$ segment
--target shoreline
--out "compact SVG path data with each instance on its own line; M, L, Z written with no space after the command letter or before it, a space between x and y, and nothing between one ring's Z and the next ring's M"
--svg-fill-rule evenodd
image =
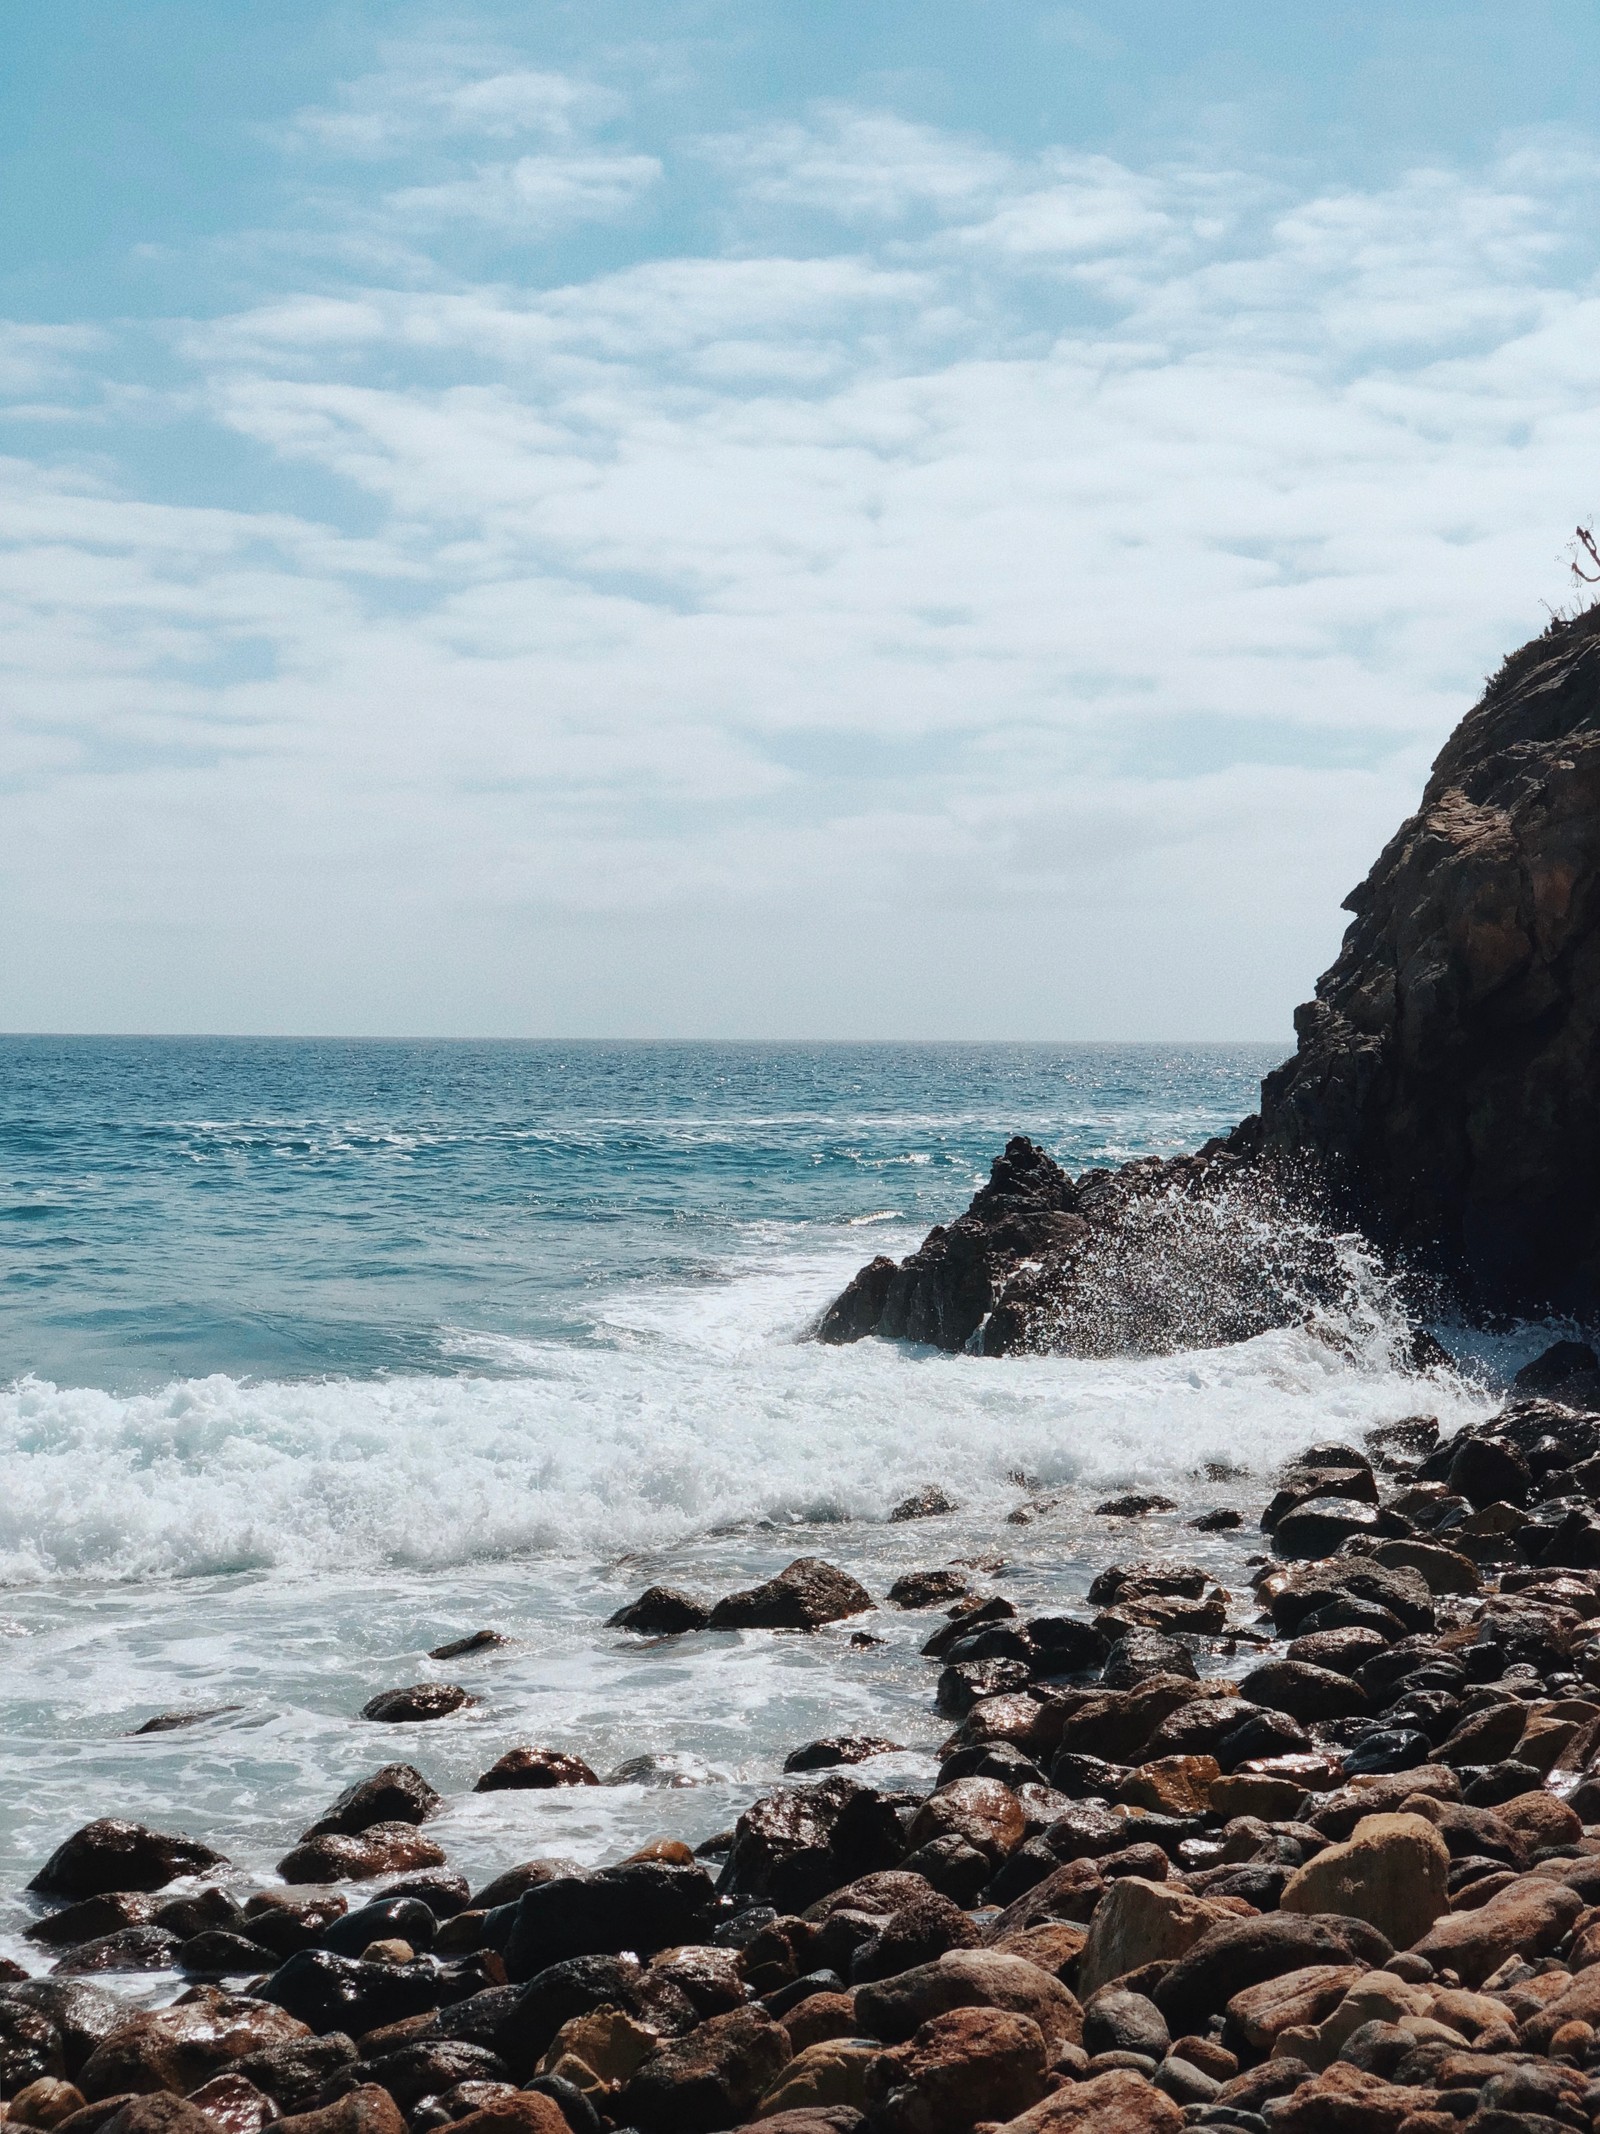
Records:
M699 2124L710 2130L745 2125L765 2096L832 2083L850 2091L850 2099L820 2100L847 2115L814 2122L816 2131L849 2125L848 2110L867 2112L867 2127L911 2127L930 2082L938 2089L936 2064L965 2066L991 2100L1024 2098L1002 2123L1043 2111L1040 2127L1048 2126L1050 2098L1069 2095L1100 2110L1092 2085L1110 2084L1105 2107L1156 2113L1151 2126L1162 2125L1159 2106L1212 2124L1272 2124L1256 2107L1275 2100L1251 2090L1252 2103L1229 2086L1246 2081L1256 2065L1273 2066L1273 2056L1241 2044L1229 2005L1202 2010L1209 2029L1186 2040L1191 2057L1168 2050L1149 2069L1122 2046L1105 2045L1097 2028L1111 1977L1134 1975L1134 1995L1158 2015L1165 1996L1181 1998L1189 1946L1199 1947L1207 1934L1238 1933L1252 1919L1273 1922L1279 1941L1302 1913L1282 1905L1284 1893L1317 1858L1334 1861L1349 1831L1332 1834L1353 1784L1372 1794L1371 1807L1395 1811L1405 1826L1399 1837L1424 1861L1415 1871L1442 1901L1417 1942L1462 1930L1448 1925L1481 1912L1494 1921L1535 1899L1565 1919L1567 1898L1545 1894L1554 1883L1587 1888L1587 1868L1554 1873L1553 1861L1581 1862L1600 1855L1600 1784L1589 1807L1596 1821L1590 1830L1563 1804L1563 1795L1576 1793L1581 1805L1587 1759L1600 1746L1600 1660L1585 1648L1578 1627L1600 1613L1600 1574L1581 1565L1557 1572L1526 1561L1529 1552L1574 1553L1592 1522L1579 1512L1580 1487L1564 1508L1561 1487L1554 1484L1539 1495L1541 1479L1530 1473L1519 1480L1506 1431L1515 1435L1519 1410L1509 1412L1511 1423L1467 1423L1442 1449L1434 1449L1426 1431L1413 1431L1407 1445L1380 1427L1367 1447L1323 1448L1324 1457L1348 1463L1322 1471L1309 1508L1280 1510L1271 1537L1253 1528L1244 1500L1253 1497L1259 1510L1261 1486L1253 1477L1217 1478L1211 1495L1231 1498L1240 1523L1231 1530L1197 1531L1172 1509L1149 1517L1103 1515L1098 1525L1102 1560L1084 1567L1093 1573L1094 1602L1063 1596L1061 1588L1073 1581L1058 1556L1053 1581L1048 1566L1055 1510L1036 1502L1026 1524L997 1521L991 1562L1011 1558L1004 1569L967 1570L960 1576L970 1590L960 1599L945 1591L935 1605L894 1609L877 1586L869 1598L844 1571L811 1571L775 1584L763 1599L745 1602L736 1644L788 1641L793 1651L831 1654L835 1672L848 1648L844 1640L875 1640L891 1620L899 1632L889 1648L898 1666L914 1622L918 1643L953 1645L940 1659L921 1659L920 1696L928 1722L899 1758L879 1752L856 1758L856 1749L813 1747L805 1773L763 1783L730 1830L694 1846L667 1836L645 1850L652 1857L527 1882L528 1895L502 1905L480 1902L494 1877L475 1878L470 1884L450 1867L449 1850L429 1834L452 1826L456 1798L446 1806L428 1787L418 1816L374 1815L367 1828L348 1830L317 1867L348 1869L365 1845L363 1864L370 1869L387 1844L390 1872L275 1887L259 1876L233 1876L222 1866L123 1906L130 1919L104 1937L87 1936L84 1942L54 1940L50 1957L65 1968L0 1991L0 2005L59 2001L61 1985L74 1977L88 1986L134 1988L140 2001L200 1987L201 1998L220 1992L244 2009L228 2018L255 2037L262 2023L278 2024L291 2003L292 2018L323 2024L330 2008L316 2001L317 1992L358 1992L342 2015L371 2013L361 1995L434 1995L431 2014L422 2006L394 2020L411 2027L393 2050L416 2058L431 2039L441 2051L465 2021L449 2011L470 2008L480 1995L493 1996L497 2023L517 2025L510 2012L527 2001L528 1988L552 1966L527 1969L535 1957L553 1957L556 1965L603 1961L607 1998L563 2020L578 2026L556 2057L575 2061L588 2110L599 2112L598 2125ZM594 2123L547 2066L542 2079L528 2064L526 2039L487 2073L481 2065L476 2079L497 2086L492 2093L454 2095L458 2084L421 2092L391 2069L400 2090L385 2090L382 2080L346 2080L351 2068L366 2078L385 2054L358 2044L368 2031L384 2030L382 2022L317 2032L356 2039L340 2074L325 2072L315 2093L295 2091L259 2107L235 2096L229 2118L208 2121L240 2134L235 2107L258 2113L340 2115L341 2127L352 2110L347 2097L375 2088L414 2133L488 2111L481 2134L508 2121L523 2124L534 2107L511 2099L546 2098L564 2113L563 2125L590 2134ZM295 1912L309 1926L306 1899L322 1905L322 1891L342 1896L353 1924L363 1898L395 1899L401 1909L381 1919L374 1913L372 1942L401 1942L412 1933L404 1951L341 1949L354 1929L322 1916L300 1953L270 1967L259 1964L263 1943L251 1941L252 1933L293 1938L285 1922ZM690 2121L675 2116L687 2109L682 2066L738 2031L746 2060L761 2073L759 2091L748 2096L731 2074L717 2111ZM1507 1840L1498 1838L1498 1863L1447 1888L1454 1866L1439 1869L1437 1857L1471 1859L1455 1843L1463 1829L1483 1835L1483 1816L1506 1822L1508 1808L1536 1822L1543 1816L1547 1838L1559 1828L1561 1843L1523 1848L1526 1858L1506 1858ZM1390 1768L1362 1769L1361 1741L1396 1707L1392 1683L1377 1684L1398 1648L1412 1675L1441 1674L1454 1685L1451 1691L1412 1690L1425 1700L1401 1717L1421 1718L1434 1730L1424 1739L1420 1724L1407 1742L1368 1751L1365 1761ZM1402 1976L1425 1959L1406 1959L1397 1971L1346 1932L1345 1969L1361 1966L1342 1990L1395 1998L1386 1980L1436 2001L1457 1988L1440 1984L1437 1974L1457 1969L1449 1963L1432 1964L1433 1977ZM1464 1764L1451 1732L1438 1731L1464 1710L1469 1723L1482 1711L1501 1715L1494 1723L1508 1736L1516 1717L1537 1761L1516 1772L1516 1757L1502 1754L1492 1764ZM1515 1520L1489 1501L1484 1508L1449 1503L1448 1477L1431 1483L1421 1471L1467 1457L1502 1478L1509 1475L1525 1506ZM967 1999L931 2010L902 2037L885 2035L880 2003L897 1978L916 1982L929 1970L935 1999L946 1987L938 1983L959 1973ZM1184 1947L1100 1976L1115 1958L1096 1952L1127 1905L1145 1905L1151 1916L1137 1931L1154 1947L1196 1931ZM371 1762L415 1754L427 1760L427 1741L454 1726L451 1719L392 1727L374 1723ZM1001 1999L997 2002L992 1954L1025 1964L1032 1976L1021 1980L1049 2004L1047 2028ZM1483 1625L1522 1618L1523 1626L1540 1609L1566 1640L1537 1647L1537 1661L1505 1656L1523 1651L1514 1638L1502 1651ZM948 1523L948 1514L907 1520L874 1530L880 1544L893 1538L895 1559L937 1551L921 1551L923 1540ZM1248 1718L1268 1755L1237 1755L1218 1731L1218 1708L1256 1705ZM1309 1612L1310 1629L1289 1623L1296 1580L1304 1588L1308 1566L1324 1565L1321 1574L1333 1597ZM1530 1976L1549 1978L1560 1972L1561 1950L1571 1956L1572 1923L1580 1918L1581 1906L1553 1939L1545 1926ZM1586 1446L1600 1424L1561 1420L1577 1411L1536 1410L1547 1440L1554 1428L1567 1430L1569 1452ZM685 1946L720 1953L697 1959L716 1985L699 1981L700 2001L677 1971L694 1968L686 1957L656 1957L657 1950ZM717 1630L636 1640L638 1653L683 1651L698 1638L711 1643ZM84 2098L71 2134L98 2134L116 2115L98 2110L107 2099ZM551 1773L548 1761L526 1764L499 1779L510 1794ZM600 1773L571 1767L562 1774L581 1783L560 1790L568 1799L596 1796ZM1326 2088L1330 2077L1309 2062L1285 2098ZM1319 1639L1318 1657L1330 1665L1295 1659L1288 1632ZM1248 1555L1269 1557L1263 1585L1254 1593L1242 1575ZM810 1611L825 1628L761 1628L788 1610L796 1622ZM849 1531L852 1557L866 1552L872 1539L859 1528L827 1530L835 1542ZM1582 1458L1562 1465L1548 1445L1537 1454L1546 1475L1561 1477ZM1576 2059L1534 2055L1548 2069L1588 2068L1588 2045ZM102 1880L113 1870L58 1867L54 1879ZM492 1667L496 1650L453 1656L463 1680L473 1661ZM820 1950L842 1958L812 1968L830 1973L828 1980L796 1967ZM45 1933L72 1935L105 1914L84 1914ZM129 2020L143 2037L170 2019L145 2012ZM127 1962L186 1967L175 1977L168 1968L124 1971L96 1968ZM43 1973L45 1950L37 1936L29 1941L29 1970ZM1158 1712L1137 1742L1129 1731L1135 1706L1147 1716ZM617 1947L567 1951L563 1940L594 1941L597 1934ZM335 1819L360 1824L367 1807L346 1802ZM613 1910L613 1926L602 1930L593 1924L596 1907ZM632 1949L645 1963L622 1975L617 1966ZM1034 2031L1050 2042L1049 2057L1037 2066ZM1438 2098L1406 2100L1406 2111L1435 2110ZM1474 2034L1458 2034L1452 2050L1472 2055ZM1155 1566L1131 1577L1114 1574L1144 1558ZM1408 1775L1416 1783L1394 1800L1392 1779ZM1385 1591L1392 1606L1386 1622L1372 1612L1385 1606L1371 1595ZM1445 1838L1429 1841L1411 1826L1445 1828ZM1007 2030L1001 2060L989 2065L998 2032ZM1342 1998L1317 2021L1337 2026ZM951 2134L984 2122L971 2117L950 2122ZM870 1663L882 1648L860 1642L855 1649ZM1422 1638L1433 1651L1406 1654L1407 1641ZM1499 1672L1487 1672L1485 1656L1491 1646L1500 1657ZM92 2089L103 2071L83 2056ZM583 2062L578 2046L584 2043L604 2064ZM998 1945L1031 1935L1026 1952ZM115 2133L138 2134L138 2112ZM631 1895L617 1894L618 1879L640 1885ZM110 2001L100 2009L102 2021L127 2002ZM558 1788L537 1789L540 1803L553 1802ZM1562 1518L1567 1521L1565 1542L1550 1541ZM1310 1684L1295 1674L1309 1664L1318 1679ZM165 2080L144 2087L185 2095ZM1506 2022L1516 2039L1529 2017ZM1389 2088L1424 2090L1426 2083L1388 2083ZM839 1889L849 1888L858 1902L837 1902ZM1354 2069L1363 2080L1378 2081L1374 2068ZM785 1998L802 1979L812 1980L792 2001ZM253 1951L250 1970L203 1968L244 1964ZM229 2067L250 2055L236 2052L219 2064ZM1486 1971L1470 1985L1474 1993L1492 1976ZM877 2031L862 2017L862 1992ZM1152 1964L1174 1967L1141 1979ZM1455 1899L1473 1887L1477 1894L1457 1907ZM1192 1568L1174 1567L1182 1554L1193 1558ZM829 1917L806 1920L819 1903ZM648 2100L671 2090L676 2103ZM557 1911L567 1923L558 1930L549 1926ZM431 1895L426 1917L413 1907ZM792 1932L781 1924L785 1919L805 1922ZM1533 1784L1506 1793L1533 1772ZM494 2031L510 2051L511 2032ZM878 1948L878 1957L860 1959L862 1949ZM305 1981L314 1972L321 1983L314 1992ZM1336 2070L1353 2064L1327 2055ZM625 2074L618 2074L622 2059L635 2058ZM1283 1707L1299 1700L1302 1717ZM1098 1753L1121 1743L1120 1756ZM557 2037L536 2056L542 2064ZM1391 2108L1375 2095L1372 2110ZM69 2051L62 2031L57 2056ZM1261 1603L1277 1618L1263 1622ZM206 1937L233 1937L229 1947ZM853 1921L830 1929L828 1918ZM384 2112L374 2098L362 2108ZM1362 1669L1369 1669L1369 1688L1362 1688ZM327 1803L308 1803L308 1810L327 1810ZM786 2056L780 2065L773 2054L783 2045ZM1042 1965L1037 1959L1051 1953L1058 1960ZM1600 1566L1600 1529L1593 1559ZM21 2122L46 2126L47 2116ZM473 2048L495 2056L493 2044ZM855 2027L827 2030L830 2021ZM1046 1977L1054 1991L1033 1984ZM1600 1897L1600 1867L1596 1868L1596 1897ZM1213 2037L1211 2051L1202 2049L1205 2037Z

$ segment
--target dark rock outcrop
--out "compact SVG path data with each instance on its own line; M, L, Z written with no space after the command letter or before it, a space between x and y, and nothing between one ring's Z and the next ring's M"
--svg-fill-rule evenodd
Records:
M818 1339L845 1343L873 1333L992 1355L1040 1349L1092 1355L1218 1345L1294 1319L1342 1280L1324 1224L1358 1228L1382 1250L1483 1308L1600 1314L1600 866L1600 607L1551 628L1510 656L1438 756L1417 812L1399 829L1345 906L1354 916L1337 959L1296 1016L1297 1052L1263 1082L1261 1112L1191 1158L1143 1161L1073 1180L1028 1140L1012 1140L969 1209L898 1265L882 1257L863 1269L819 1321ZM1586 1399L1600 1406L1600 1376L1578 1350L1567 1358Z
M1298 1051L1263 1084L1264 1148L1316 1160L1356 1216L1380 1240L1432 1259L1488 1304L1593 1310L1600 1281L1600 1119L1593 1096L1600 1057L1600 609L1553 627L1510 657L1438 756L1417 813L1401 827L1345 906L1355 915L1337 960L1296 1018Z
M1256 1130L1250 1124L1189 1158L1145 1160L1073 1179L1025 1136L1011 1139L967 1211L949 1226L938 1226L902 1264L879 1258L863 1269L817 1323L816 1339L836 1346L875 1334L990 1355L1051 1350L1084 1355L1149 1354L1236 1342L1297 1319L1338 1292L1346 1278L1333 1237L1305 1217L1279 1180L1256 1161Z

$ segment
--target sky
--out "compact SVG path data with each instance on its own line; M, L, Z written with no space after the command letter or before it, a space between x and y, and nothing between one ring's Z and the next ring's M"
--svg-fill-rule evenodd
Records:
M0 1028L521 1036L1279 1039L1339 943L1343 898L1416 800L1433 754L1498 662L1569 600L1565 544L1600 504L1600 48L1581 0L1398 0L1294 10L1278 0L661 0L431 9L358 0L16 0L0 93Z

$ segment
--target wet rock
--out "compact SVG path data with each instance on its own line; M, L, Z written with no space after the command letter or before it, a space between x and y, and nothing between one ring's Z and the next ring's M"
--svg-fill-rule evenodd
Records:
M185 2099L165 2094L134 2097L104 2121L103 2134L153 2134L215 2134L215 2123L199 2108Z
M44 2079L62 2079L68 2074L68 2066L60 2032L44 2010L22 2004L8 1997L0 1997L0 2095L14 2096L25 2087Z
M1071 1707L1063 1721L1060 1749L1100 1758L1109 1762L1132 1763L1153 1732L1169 1714L1205 1693L1197 1682L1172 1675L1161 1675L1142 1682L1137 1688L1094 1695Z
M331 1834L356 1836L377 1824L399 1823L420 1824L438 1809L443 1798L412 1765L395 1762L346 1788L327 1812L302 1833L303 1840Z
M281 1961L299 1950L316 1945L326 1927L349 1909L343 1896L324 1894L304 1896L286 1891L274 1890L255 1893L244 1906L245 1932Z
M1360 1504L1345 1498L1324 1496L1311 1500L1283 1518L1273 1533L1273 1549L1278 1556L1292 1560L1319 1560L1334 1552L1351 1537L1373 1537L1396 1531L1386 1515L1371 1505Z
M357 2038L382 2026L433 2010L448 1995L438 1966L425 1959L403 1964L365 1962L320 1949L300 1951L279 1967L259 1990L260 2001L280 2008L317 2033L341 2032Z
M503 1648L512 1642L504 1633L486 1628L442 1644L430 1650L428 1657L437 1662Z
M1158 1493L1144 1493L1132 1492L1101 1502L1093 1508L1097 1516L1134 1518L1177 1510L1176 1502Z
M422 1723L449 1716L473 1704L476 1700L462 1686L440 1683L421 1683L378 1693L363 1706L360 1716L369 1721L386 1724Z
M1288 1659L1267 1662L1249 1672L1239 1683L1240 1697L1271 1710L1282 1711L1303 1724L1352 1716L1370 1709L1365 1691L1347 1677L1332 1670Z
M786 2031L757 2010L746 2009L710 2019L687 2037L666 2041L648 2058L622 2092L621 2111L644 2134L709 2134L748 2118L792 2057Z
M190 1937L179 1945L175 1957L176 1967L188 1977L201 1979L250 1978L270 1972L276 1961L273 1952L239 1934L219 1929L210 1929Z
M27 1940L48 1948L70 1947L152 1922L157 1900L150 1893L114 1892L78 1901L31 1923L24 1931Z
M1368 1967L1384 1964L1394 1952L1386 1937L1365 1922L1338 1915L1305 1915L1282 1912L1251 1919L1231 1919L1209 1928L1160 1980L1152 1995L1175 2032L1199 2031L1243 1989L1307 1967L1359 1962Z
M570 1957L616 1953L625 1949L649 1956L662 1948L701 1941L715 1894L710 1878L700 1866L654 1861L637 1861L583 1875L563 1877L528 1889L519 1900L504 1958L509 1977L523 1981Z
M1039 1676L1079 1674L1103 1667L1110 1648L1110 1642L1102 1631L1092 1624L1068 1616L1035 1616L1024 1625L1032 1671Z
M935 1694L935 1708L949 1718L963 1718L979 1704L996 1697L1024 1693L1032 1678L1026 1660L995 1657L953 1661L941 1671Z
M818 1558L799 1557L774 1578L754 1588L727 1596L714 1604L708 1627L719 1630L770 1629L813 1630L866 1610L873 1605L864 1588L852 1576Z
M424 1955L431 1948L436 1932L436 1917L421 1899L391 1894L345 1914L329 1924L321 1936L321 1946L346 1957L360 1957L371 1943L391 1939L403 1940Z
M471 1897L473 1909L486 1910L513 1903L528 1889L559 1878L577 1873L578 1869L569 1861L553 1859L538 1859L517 1864L494 1877Z
M269 2097L282 2113L296 2113L309 2108L335 2075L358 2059L356 2048L348 2034L335 2032L322 2036L302 2035L250 2053L235 2063L232 2072Z
M287 2012L264 2001L231 1996L211 1987L197 1987L172 2007L130 2015L100 2042L84 2063L77 2079L86 2096L94 2100L121 2092L145 2093L163 2089L182 2096L242 2057L302 2036L304 2027Z
M1243 1524L1242 1515L1235 1509L1228 1507L1217 1507L1198 1516L1188 1523L1192 1530L1203 1532L1215 1532L1235 1530Z
M1498 1501L1526 1504L1533 1479L1527 1462L1515 1447L1480 1436L1467 1435L1462 1438L1449 1466L1448 1479L1450 1488L1470 1502L1476 1511Z
M288 1883L301 1885L331 1883L344 1880L368 1880L377 1876L445 1864L443 1849L408 1822L375 1823L357 1835L326 1834L305 1840L277 1863L277 1873Z
M223 2134L260 2134L264 2127L279 2116L275 2103L235 2070L229 2070L212 2078L193 2092L187 2101L204 2113L214 2126L223 2130Z
M964 1909L973 1906L993 1873L993 1861L957 1835L946 1835L922 1844L906 1855L902 1864L906 1870L922 1875L934 1890Z
M1359 1627L1342 1627L1305 1633L1291 1643L1285 1656L1288 1660L1351 1676L1368 1660L1386 1648L1389 1640L1377 1632Z
M931 1484L898 1503L889 1514L889 1523L902 1523L932 1517L944 1516L955 1513L959 1508L955 1501L941 1488Z
M68 1899L84 1899L115 1891L154 1891L182 1876L204 1872L225 1863L222 1855L197 1841L161 1833L134 1822L102 1818L83 1827L61 1845L27 1886L40 1894Z
M1307 1618L1348 1597L1383 1606L1413 1635L1434 1629L1435 1607L1424 1580L1415 1572L1392 1570L1361 1556L1307 1564L1293 1571L1271 1594L1270 1609L1277 1634L1290 1637L1299 1635Z
M9 2038L21 2042L35 2019L44 2021L54 2039L52 2064L36 2069L36 2073L62 2074L81 2085L81 2071L89 2056L127 2017L127 2002L82 1980L32 1979L0 1987L0 2082L10 2082L5 2066Z
M1198 1679L1195 1663L1188 1649L1173 1638L1151 1629L1133 1629L1118 1638L1109 1648L1101 1677L1107 1689L1127 1690L1159 1677L1183 1677Z
M710 1608L693 1597L671 1587L651 1586L635 1601L619 1610L607 1619L607 1626L647 1636L675 1635L704 1629L710 1621Z
M975 1949L982 1935L974 1921L949 1899L931 1890L913 1897L893 1911L874 1934L855 1949L850 1968L851 1979L857 1985L894 1976L917 1966L930 1964L950 1951Z
M906 1835L907 1845L914 1847L946 1835L958 1836L998 1864L1024 1840L1026 1822L1016 1795L996 1778L968 1777L943 1786L925 1800L913 1818Z
M1588 1343L1564 1338L1550 1345L1515 1374L1512 1385L1518 1393L1533 1396L1558 1396L1560 1388L1570 1380L1584 1377L1600 1372L1600 1358Z
M546 1790L567 1786L592 1786L600 1784L598 1777L581 1757L550 1749L517 1747L506 1752L476 1782L474 1789L479 1793L511 1789Z
M894 1866L907 1848L893 1807L873 1789L840 1776L803 1788L779 1788L758 1800L739 1818L720 1887L789 1910L801 1910L831 1890L857 1878Z
M853 1765L881 1754L894 1753L898 1745L880 1738L860 1735L840 1735L816 1740L791 1751L783 1766L785 1774Z
M236 1705L164 1712L153 1716L131 1731L134 1736L161 1734L179 1730L239 1711L243 1707Z
M944 1605L970 1594L971 1582L967 1573L951 1568L916 1571L904 1574L890 1586L887 1597L892 1605L909 1610L917 1610Z
M1042 2033L1029 2018L991 2007L962 2007L931 2019L904 2045L893 2048L874 2063L869 2086L872 2124L884 2134L965 2134L979 2117L1012 2116L1036 2102L1044 2092L1048 2057Z
M394 2101L384 2089L375 2085L365 2085L351 2090L330 2104L286 2117L276 2123L277 2134L407 2134L406 2123Z
M1210 1812L1212 1788L1222 1775L1216 1759L1205 1755L1177 1755L1158 1758L1134 1768L1117 1788L1117 1798L1126 1804L1162 1815L1204 1815Z

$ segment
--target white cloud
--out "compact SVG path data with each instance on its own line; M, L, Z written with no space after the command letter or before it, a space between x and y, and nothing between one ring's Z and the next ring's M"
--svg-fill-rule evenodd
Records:
M1584 163L1520 150L1480 172L1416 171L1377 193L1336 185L1296 198L1259 172L1130 169L1062 152L1026 162L880 116L837 112L723 149L722 250L640 263L543 289L471 281L440 246L426 286L309 286L182 329L174 341L217 430L319 485L301 515L159 507L101 476L15 465L0 492L0 653L12 718L0 847L13 909L56 951L25 977L30 1001L56 1001L74 956L120 999L94 941L121 928L164 973L164 929L207 941L193 1021L259 1020L227 972L250 968L293 1026L327 1012L395 1027L775 1027L1257 1032L1282 1019L1338 936L1337 903L1414 793L1429 754L1505 646L1538 626L1563 530L1597 501L1596 297L1574 194ZM783 255L756 244L774 205L835 220Z
M386 206L408 223L429 223L460 219L499 225L509 230L542 231L580 221L611 218L629 208L659 182L663 174L659 159L649 155L568 154L562 155L529 155L435 185L399 189L387 195Z

